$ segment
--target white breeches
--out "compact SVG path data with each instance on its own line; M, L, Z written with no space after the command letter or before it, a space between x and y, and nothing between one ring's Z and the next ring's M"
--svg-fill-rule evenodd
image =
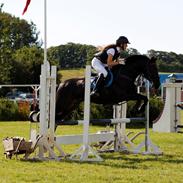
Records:
M108 65L107 64L103 64L100 60L95 57L92 59L92 66L99 74L102 73L106 79L108 73L106 69L104 68Z

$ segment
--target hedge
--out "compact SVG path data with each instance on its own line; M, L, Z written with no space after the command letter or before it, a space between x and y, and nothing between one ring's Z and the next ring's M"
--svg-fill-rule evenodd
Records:
M0 121L23 121L28 120L28 116L30 112L29 105L26 103L19 103L5 99L0 99ZM113 109L112 105L105 105L105 106L97 104L91 104L91 119L108 118L112 118L113 116ZM151 122L156 119L159 115L163 108L163 103L160 98L150 98L150 122ZM81 103L78 108L71 113L68 117L67 119L77 120L78 119L83 119L83 103ZM144 117L145 113L134 116L134 111L133 106L134 108L135 102L133 101L129 101L127 106L127 117Z
M1 98L0 101L0 121L23 121L28 120L28 116L30 111L28 107L27 103L19 103L15 101Z

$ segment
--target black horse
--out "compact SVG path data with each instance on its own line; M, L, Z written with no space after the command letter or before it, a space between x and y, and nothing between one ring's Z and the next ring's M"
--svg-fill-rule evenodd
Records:
M116 104L120 102L125 101L133 100L137 101L135 106L138 112L143 112L148 101L147 97L143 95L137 93L137 88L134 82L139 75L143 75L146 79L150 81L155 89L158 89L160 85L160 82L155 58L151 58L151 59L146 56L142 55L133 55L126 58L125 65L119 65L112 67L112 71L114 78L112 85L107 88L101 88L98 95L91 95L91 102L99 104ZM74 78L65 81L64 83L61 83L57 90L56 99L56 120L62 120L76 108L84 99L84 92L85 78Z

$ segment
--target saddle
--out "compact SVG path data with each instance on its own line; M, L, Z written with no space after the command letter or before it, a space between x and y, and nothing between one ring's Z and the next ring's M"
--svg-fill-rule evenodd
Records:
M107 87L111 86L112 83L114 78L112 71L109 69L107 69L108 74L104 82L104 87L109 88ZM94 87L95 89L96 83L96 82L99 76L95 73L92 73L91 76L91 91Z

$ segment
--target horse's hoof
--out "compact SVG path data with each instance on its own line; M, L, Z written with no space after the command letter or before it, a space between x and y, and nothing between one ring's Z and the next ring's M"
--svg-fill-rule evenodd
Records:
M90 94L91 97L99 97L100 95L98 92L92 91Z
M55 124L58 125L62 125L64 122L63 118L62 120L57 119L56 121L55 119Z
M143 105L138 109L138 113L141 113L145 112L145 106Z
M39 112L35 111L31 111L30 115L29 113L29 118L30 122L38 122L37 119L37 113Z

